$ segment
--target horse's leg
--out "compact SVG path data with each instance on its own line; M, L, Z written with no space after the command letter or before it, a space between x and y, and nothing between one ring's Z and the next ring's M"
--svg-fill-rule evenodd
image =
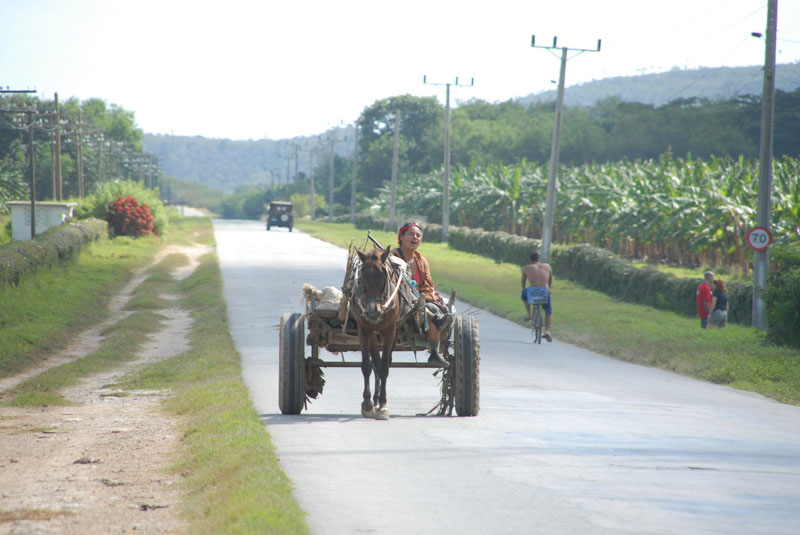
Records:
M371 398L371 394L369 386L369 379L372 369L372 365L370 355L370 341L371 335L362 334L360 327L359 329L360 341L362 353L362 362L361 367L364 380L364 384L363 399L361 407L361 413L363 417L370 418L374 417L374 406Z
M389 371L391 363L392 354L396 340L396 323L391 322L389 327L383 332L384 340L383 352L379 368L380 380L380 390L378 396L378 403L376 403L376 419L389 419L389 412L387 408L387 393L386 388Z
M377 346L377 339L375 342L370 348L371 360L374 377L374 385L373 402L376 412L379 407L380 379L380 353Z

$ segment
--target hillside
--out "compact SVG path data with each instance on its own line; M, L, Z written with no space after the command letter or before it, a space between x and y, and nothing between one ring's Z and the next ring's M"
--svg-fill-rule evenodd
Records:
M762 91L763 78L761 65L747 67L728 67L681 70L677 68L667 72L623 77L614 77L573 85L567 84L564 100L566 106L590 106L605 98L616 97L623 101L644 103L659 106L679 98L696 97L714 99L727 99L742 95L760 95ZM800 63L776 65L776 89L788 92L800 87ZM522 97L514 100L524 104L556 101L556 89Z
M309 148L318 146L318 136L275 140L266 139L245 141L207 138L199 136L178 136L145 134L143 141L144 149L158 158L159 165L167 175L184 181L195 182L228 193L245 184L269 185L286 181L288 163L290 175L295 173L295 156L297 146L298 168L300 173L309 173ZM344 140L336 145L336 151L340 156L352 153L352 129L336 129L334 135ZM315 167L319 167L325 152L315 155Z
M144 149L158 157L159 164L167 175L183 181L194 182L228 193L245 184L270 185L286 181L287 174L295 174L295 153L298 146L298 169L301 174L309 173L309 147L318 146L320 136L275 140L266 139L244 141L146 134L143 141ZM762 82L761 67L750 67L694 69L627 77L615 77L567 87L564 100L568 106L590 106L607 97L615 97L622 101L660 106L674 99L696 97L722 101L741 95L760 95ZM791 92L800 86L800 63L777 66L776 89ZM338 156L349 158L353 150L353 134L350 128L336 129L335 136L343 140L335 145ZM752 124L739 123L742 129L749 129L743 144L753 151L757 144L757 131L760 112L757 108ZM515 99L517 103L528 104L555 99L555 92L545 92ZM528 159L540 160L549 154L550 127L546 125L541 149L543 156L527 155ZM327 174L327 149L314 157L317 174ZM629 142L625 140L616 153L629 154ZM784 121L795 122L793 104ZM468 142L470 150L480 150L476 140L470 138ZM561 153L568 159L570 143L568 138ZM676 148L680 145L668 140L662 146L671 145ZM795 126L786 134L775 135L794 136ZM737 154L748 151L736 148ZM662 131L661 126L655 125L656 130ZM725 153L722 149L713 152ZM582 149L586 143L579 143Z

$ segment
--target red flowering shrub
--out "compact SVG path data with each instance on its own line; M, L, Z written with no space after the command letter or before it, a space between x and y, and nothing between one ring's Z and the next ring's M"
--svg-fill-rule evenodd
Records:
M139 205L138 201L132 196L123 197L119 196L116 200L109 203L106 219L113 234L117 235L140 236L154 233L154 219L147 205L145 204Z

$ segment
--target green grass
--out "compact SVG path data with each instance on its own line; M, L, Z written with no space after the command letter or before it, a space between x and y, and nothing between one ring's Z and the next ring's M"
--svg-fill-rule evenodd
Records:
M308 533L305 517L291 494L291 483L280 468L271 440L250 400L248 390L242 382L239 356L229 335L220 274L215 254L206 255L193 275L182 281L174 281L167 272L187 262L184 255L171 255L148 271L148 279L138 288L128 306L134 313L108 329L102 347L91 355L50 370L18 385L9 405L54 405L64 403L58 391L84 377L129 361L147 333L157 330L158 312L165 304L159 295L170 294L180 297L165 306L180 306L190 311L194 322L190 335L190 351L147 367L123 379L115 388L168 390L171 394L164 407L179 419L183 437L173 472L182 474L186 492L182 513L189 522L187 533L251 534ZM3 295L13 299L16 306L31 300L28 315L46 315L54 294L73 295L83 306L101 309L129 277L133 267L145 265L157 248L171 244L213 244L213 229L208 219L188 218L171 222L168 241L153 240L152 246L132 240L103 244L98 250L85 251L77 262L51 273L39 273L15 289L7 289ZM43 359L58 344L51 339L67 340L68 334L93 322L81 319L77 304L73 312L59 321L51 320L55 327L27 341L28 354L6 332L6 324L0 325L0 355L7 356L6 345L15 347L14 369L20 369L31 354ZM11 313L4 316L10 330L18 329L21 322ZM96 322L104 312L90 314Z
M279 467L271 440L252 405L247 388L242 383L239 357L229 333L219 268L214 255L207 255L193 275L170 288L168 292L183 297L172 303L192 311L194 323L190 337L192 349L169 360L150 366L126 379L117 386L133 389L170 389L176 393L166 404L169 410L182 417L184 424L184 454L173 470L185 475L190 497L186 505L187 518L191 519L190 533L234 533L249 534L308 533L304 515L291 495L291 483ZM205 224L201 243L212 243L211 225L206 219Z
M67 263L22 279L18 287L0 285L0 377L10 375L45 358L66 345L76 330L81 330L106 319L108 302L122 285L131 278L135 268L146 263L162 245L159 240L152 238L133 240L129 238L119 238L114 240L103 240L86 246L77 258Z
M671 370L684 375L759 393L785 403L800 404L800 350L769 345L764 342L764 333L756 329L730 323L724 330L700 330L699 320L639 305L617 301L604 294L586 289L567 280L560 280L555 272L553 290L553 335L561 340L626 361ZM505 263L499 264L487 258L451 249L445 244L423 243L421 251L428 259L437 289L446 295L455 287L461 300L521 324L525 315L524 306L519 298L521 267ZM366 232L348 224L332 224L319 222L299 221L296 226L304 232L338 245L346 245L352 240L359 247L365 244ZM378 231L372 233L384 246L396 244L396 234Z
M641 268L647 266L654 267L659 271L663 273L671 274L679 278L691 278L698 279L703 277L704 271L709 270L714 271L716 278L722 279L727 283L733 282L752 283L752 277L744 275L741 269L722 266L714 267L708 266L696 269L670 266L659 264L652 264L641 262L633 262L634 267Z
M0 213L0 244L9 243L11 240L11 227L10 229L11 215L7 214Z

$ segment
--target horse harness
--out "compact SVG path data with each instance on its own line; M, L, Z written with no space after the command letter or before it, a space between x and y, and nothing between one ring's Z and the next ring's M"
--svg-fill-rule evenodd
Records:
M361 311L360 316L367 319L366 313L368 309L368 303L373 302L383 304L379 315L383 316L383 311L388 309L396 297L400 288L403 277L402 271L397 277L391 276L398 271L394 267L389 270L382 268L386 275L387 283L384 290L384 295L380 297L365 297L365 290L361 273L362 265L358 265L356 268L355 278L356 282L355 289L355 295L356 301Z

